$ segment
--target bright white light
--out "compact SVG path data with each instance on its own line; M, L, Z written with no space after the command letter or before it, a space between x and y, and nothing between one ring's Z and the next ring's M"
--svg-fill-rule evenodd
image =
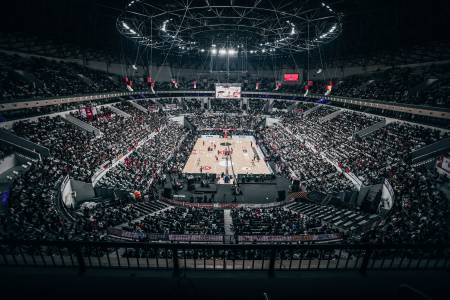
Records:
M227 53L226 49L222 48L221 48L218 53L220 54L218 55L226 55Z
M296 27L292 27L291 30L290 35L294 35L296 33L295 28Z
M212 47L216 47L216 44L212 44Z
M133 63L132 68L135 70L137 70L136 64L135 66Z
M227 51L228 55L233 56L231 55L236 55L237 53L237 51L236 50L231 48L232 49L228 49Z
M200 52L203 52L201 53L205 52L205 49L201 49Z
M213 49L215 48L211 49L211 54L213 55L217 55L217 49Z
M164 33L165 32L167 31L167 24L169 21L170 20L165 20L163 23L163 25L161 29Z
M263 49L261 50L263 54L264 53L266 52L266 49Z
M130 27L124 22L122 22L122 24L125 29L129 29Z
M128 30L131 32L129 33L136 34L136 32L132 29Z

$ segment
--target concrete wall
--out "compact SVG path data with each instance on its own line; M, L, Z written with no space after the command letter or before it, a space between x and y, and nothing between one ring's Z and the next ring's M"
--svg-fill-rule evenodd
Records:
M16 157L14 154L10 154L12 155L9 155L0 160L0 174L2 174L9 170L17 165L16 162Z
M73 192L70 181L69 176L66 176L64 180L61 185L61 195L63 203L66 207L70 208L74 208L75 206L75 201L74 196L72 192Z

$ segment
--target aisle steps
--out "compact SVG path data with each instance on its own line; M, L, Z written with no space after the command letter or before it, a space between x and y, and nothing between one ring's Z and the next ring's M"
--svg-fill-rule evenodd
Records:
M376 214L368 215L355 211L342 208L342 209L330 206L327 206L303 202L298 202L286 206L286 208L306 215L312 218L318 219L333 226L345 231L353 231L358 230L363 231L371 227L374 223L378 221L380 217Z
M224 212L224 225L225 235L232 236L234 235L234 232L232 228L233 221L231 215L231 210L229 209L225 209Z
M140 213L144 215L148 215L160 210L161 210L167 207L167 205L159 201L156 201L152 202L139 202L135 204L134 205L135 209L139 211Z

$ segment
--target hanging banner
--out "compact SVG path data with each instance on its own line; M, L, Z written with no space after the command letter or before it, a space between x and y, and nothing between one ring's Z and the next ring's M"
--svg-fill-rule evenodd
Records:
M282 85L282 83L280 82L275 82L275 89L274 90L276 91L280 89L281 89Z

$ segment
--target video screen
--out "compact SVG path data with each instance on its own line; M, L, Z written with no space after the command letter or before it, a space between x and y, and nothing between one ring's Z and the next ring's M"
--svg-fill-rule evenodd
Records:
M284 74L283 80L285 81L292 82L298 82L299 80L299 73L288 73Z
M223 84L216 84L216 98L228 99L232 99L241 98L241 88L240 84L227 85Z

